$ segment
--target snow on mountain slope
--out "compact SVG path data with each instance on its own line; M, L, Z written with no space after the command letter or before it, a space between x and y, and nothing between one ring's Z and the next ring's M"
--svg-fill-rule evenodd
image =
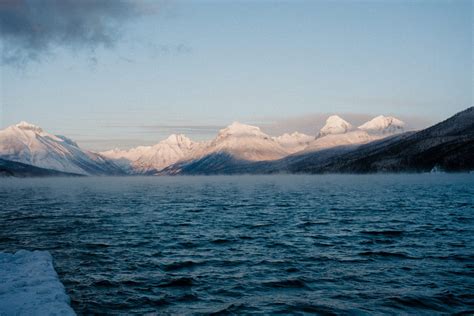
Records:
M332 115L327 120L325 125L320 131L317 138L296 132L275 137L271 137L263 132L257 127L235 122L220 131L214 140L206 142L194 142L183 135L173 135L153 146L141 146L127 150L112 150L103 152L99 154L83 150L72 140L67 137L49 134L39 127L25 122L14 125L0 131L0 158L47 169L70 173L89 175L112 174L152 174L174 164L191 162L215 154L225 154L218 157L234 160L262 161L279 159L301 151L305 152L314 151L340 146L362 144L403 131L404 122L392 117L379 116L355 129L352 125L337 115ZM212 161L209 157L206 162Z
M257 127L234 122L234 123L219 131L217 137L211 141L205 142L194 142L183 135L172 135L165 140L153 146L141 146L126 151L118 150L114 150L102 152L101 155L113 160L117 163L122 165L130 173L148 173L152 174L155 171L160 171L171 165L195 161L207 156L224 153L236 159L240 159L254 161L279 159L290 153L271 137L264 133Z
M39 127L26 122L20 122L19 124L10 126L5 129L0 131L0 158L18 162L42 168L66 172L87 175L98 174L120 174L121 170L117 166L94 153L83 150L73 141L63 136L58 136L47 133Z
M429 172L435 170L472 172L474 168L474 107L471 107L435 125L418 132L408 132L368 144L364 144L345 153L320 160L316 159L321 153L310 154L302 159L294 159L288 168L294 172L329 173L333 172L340 173L406 172Z
M316 137L297 132L290 133L292 134L286 133L277 137L272 138L290 154L300 151L307 147L307 146Z
M65 177L78 176L77 174L67 173L62 172L55 170L47 169L12 161L0 158L0 178L3 177Z
M346 146L350 145L363 144L396 134L404 131L404 122L392 117L378 116L355 129L351 124L336 115L333 115L328 118L325 125L320 131L317 138L309 143L309 144L304 150L304 152L308 152L340 146Z
M343 134L339 134L327 135L323 137L320 137L309 143L309 145L303 150L306 152L321 150L339 146L343 146L361 144L367 143L375 140L381 138L374 135L370 135L365 131L359 130L355 130Z
M162 174L177 174L181 173L194 174L205 174L224 173L242 163L256 161L272 161L301 152L302 154L341 146L360 145L388 136L388 134L383 135L368 133L367 131L354 128L351 124L336 115L329 117L317 137L310 136L296 132L291 134L286 134L276 137L271 137L264 133L257 127L243 124L236 122L221 130L215 139L190 154L188 158L164 168Z
M381 135L401 133L404 132L405 124L404 122L394 117L380 115L358 127L359 129L364 130L372 134L383 134Z
M348 133L347 132L353 129L353 126L349 123L337 115L331 115L326 121L326 123L320 130L318 137L323 137L327 135Z
M191 156L194 151L200 148L202 144L191 140L184 135L180 134L179 135L173 134L166 139L153 146L141 146L127 150L118 150L118 149L102 152L101 155L110 159L112 159L123 166L128 166L130 172L135 173L145 173L149 171L158 171L174 163L178 162Z
M194 153L193 158L197 158L216 153L226 153L238 159L242 159L252 161L273 160L281 158L289 154L280 144L271 137L263 132L257 127L235 122L227 127L219 131L217 137L201 149Z

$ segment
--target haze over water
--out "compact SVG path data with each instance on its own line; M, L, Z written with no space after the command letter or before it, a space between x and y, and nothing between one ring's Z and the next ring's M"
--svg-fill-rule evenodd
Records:
M0 206L2 213L0 224L0 251L15 251L19 249L38 249L50 251L55 259L55 266L78 314L97 313L140 313L153 312L169 314L218 313L278 314L299 313L357 313L377 314L394 313L427 314L474 311L474 176L470 174L417 174L413 175L363 175L200 177L171 177L4 179L0 182Z

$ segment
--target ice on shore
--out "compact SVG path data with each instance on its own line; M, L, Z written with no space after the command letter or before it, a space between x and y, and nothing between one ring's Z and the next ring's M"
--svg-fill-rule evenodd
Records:
M13 254L9 253L0 252L0 315L75 315L75 313L69 304L70 300L53 266L53 260L51 254L46 251L29 251L21 250Z

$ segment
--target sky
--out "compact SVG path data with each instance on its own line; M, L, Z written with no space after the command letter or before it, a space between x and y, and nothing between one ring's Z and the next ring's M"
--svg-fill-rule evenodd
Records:
M5 0L0 3L0 28L2 57L0 73L0 128L5 127L23 120L36 124L51 132L73 138L84 148L101 150L156 143L171 133L183 133L196 140L211 139L218 130L235 121L256 125L273 135L296 130L315 135L328 115L336 113L356 125L379 114L399 116L412 128L418 129L440 121L473 104L473 1L269 1L175 1Z

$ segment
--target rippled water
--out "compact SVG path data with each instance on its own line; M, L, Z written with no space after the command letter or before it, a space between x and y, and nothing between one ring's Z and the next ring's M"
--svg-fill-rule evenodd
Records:
M56 268L72 300L72 306L79 314L96 313L142 313L175 314L242 313L253 314L358 313L362 314L409 313L449 313L474 311L474 175L431 175L195 177L100 178L0 180L0 251L14 251L20 248L48 250L54 255Z

